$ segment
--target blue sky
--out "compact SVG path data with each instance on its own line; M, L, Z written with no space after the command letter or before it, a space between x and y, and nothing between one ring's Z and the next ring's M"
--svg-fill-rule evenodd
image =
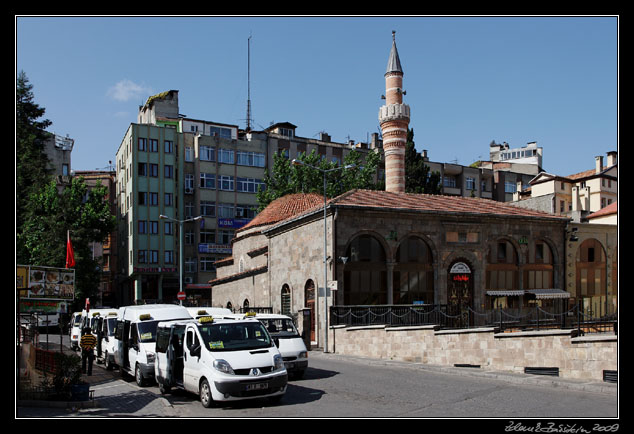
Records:
M251 97L254 128L264 128L275 122L288 121L298 126L296 135L317 138L320 131L327 131L335 142L366 141L369 135L379 131L377 115L385 88L384 75L394 31L404 74L405 103L409 104L417 150L426 149L432 161L467 165L478 159L487 159L491 140L520 147L533 140L544 148L543 169L563 176L594 168L594 157L618 148L618 20L615 16L533 17L500 16L410 17L79 17L16 16L16 72L23 70L32 84L36 102L47 110L44 117L52 121L50 131L76 139L72 159L72 170L104 169L114 157L129 124L136 121L138 107L151 95L170 89L179 90L180 112L189 117L245 127L247 90L247 39L251 36Z

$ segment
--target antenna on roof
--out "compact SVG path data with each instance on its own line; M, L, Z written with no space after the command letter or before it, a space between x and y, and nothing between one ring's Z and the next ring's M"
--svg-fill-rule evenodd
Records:
M246 131L250 131L251 129L251 111L250 88L250 46L251 34L248 39L248 96L247 103L246 126Z

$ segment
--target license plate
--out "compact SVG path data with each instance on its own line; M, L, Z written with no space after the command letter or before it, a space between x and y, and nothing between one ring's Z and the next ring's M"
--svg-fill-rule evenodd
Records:
M268 387L268 383L255 383L251 384L247 384L246 386L246 390L249 391L267 389Z

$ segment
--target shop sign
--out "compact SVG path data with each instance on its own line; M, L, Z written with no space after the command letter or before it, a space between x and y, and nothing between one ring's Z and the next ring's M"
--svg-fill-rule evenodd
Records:
M210 244L202 243L198 245L198 253L205 253L226 254L231 254L232 250L230 245L226 245Z
M470 274L471 272L470 267L469 269L468 265L463 262L457 262L451 267L450 272L450 273L454 274Z

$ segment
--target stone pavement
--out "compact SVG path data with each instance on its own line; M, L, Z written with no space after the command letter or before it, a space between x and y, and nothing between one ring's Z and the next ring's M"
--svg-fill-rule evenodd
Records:
M118 369L110 371L106 370L103 365L94 363L91 377L85 374L81 378L90 384L92 399L88 401L72 402L34 401L17 401L15 417L20 418L84 417L134 418L139 417L173 417L178 416L170 403L163 397L138 386L132 377L122 378Z

